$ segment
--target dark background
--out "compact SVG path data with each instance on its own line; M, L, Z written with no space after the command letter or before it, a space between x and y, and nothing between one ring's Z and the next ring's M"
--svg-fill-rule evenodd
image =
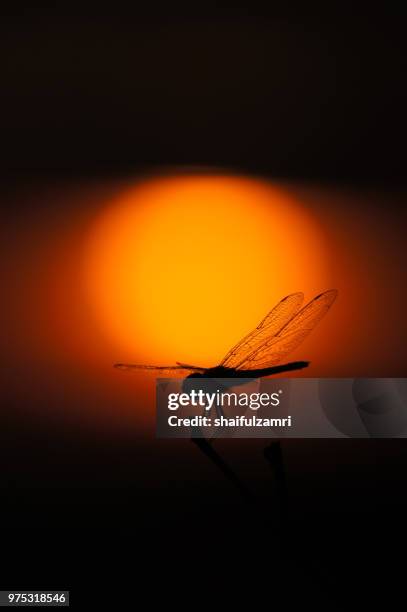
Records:
M47 16L3 17L0 29L0 55L2 67L1 168L32 171L95 172L133 170L137 166L176 164L223 166L280 176L351 180L404 180L403 152L406 138L405 95L404 19L402 15L334 15L330 17L255 17L241 14L195 19L158 12L138 17L93 14L83 18Z
M270 176L364 185L392 191L405 186L405 69L403 16L370 15L321 17L225 15L197 18L164 14L157 9L156 14L115 17L96 13L85 17L45 15L3 16L0 27L1 88L0 145L2 188L6 191L40 176L41 180L124 174L143 168L194 165L228 168ZM190 441L158 441L130 433L119 440L84 429L80 431L25 420L25 407L6 397L1 430L1 588L71 588L78 605L92 600L92 588L105 588L110 598L139 603L142 591L155 606L158 590L169 600L196 605L186 586L193 588L193 596L216 606L220 589L233 599L248 593L250 606L263 590L270 605L281 599L286 603L349 606L350 588L357 587L362 603L402 590L402 570L396 556L404 544L406 446L403 440L287 441L283 446L289 497L284 494L278 458L270 465L263 457L264 444L220 445L220 450L255 492L256 502L248 501ZM270 472L259 480L257 467L246 468L254 458ZM35 405L27 398L27 406L35 412Z

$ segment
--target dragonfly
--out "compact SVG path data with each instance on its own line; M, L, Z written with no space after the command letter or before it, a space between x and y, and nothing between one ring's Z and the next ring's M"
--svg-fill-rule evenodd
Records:
M119 363L113 365L117 368L123 370L152 370L165 375L179 375L188 378L248 378L255 379L280 373L305 368L309 365L309 361L298 361L286 363L281 362L302 343L326 314L339 294L336 289L330 289L315 297L303 307L304 295L301 291L285 296L260 322L255 329L241 339L236 345L232 347L220 363L213 367L204 367L178 362L174 365L165 366Z

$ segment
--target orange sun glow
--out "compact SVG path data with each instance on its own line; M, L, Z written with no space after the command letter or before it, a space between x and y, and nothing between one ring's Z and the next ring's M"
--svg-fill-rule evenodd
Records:
M301 205L281 188L262 180L241 177L198 174L147 179L126 190L108 206L95 221L87 244L85 274L87 295L103 330L117 345L117 360L171 365L177 360L206 366L215 364L240 337L250 331L277 301L291 292L304 291L307 299L327 288L327 269L323 235L318 224Z

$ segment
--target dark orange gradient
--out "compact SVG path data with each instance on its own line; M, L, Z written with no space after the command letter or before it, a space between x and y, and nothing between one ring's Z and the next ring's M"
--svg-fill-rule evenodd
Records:
M154 421L154 375L127 375L112 368L114 361L171 362L180 359L210 365L220 359L233 343L250 330L279 299L293 291L304 290L307 301L324 289L337 287L340 296L327 316L290 358L311 360L311 366L299 376L405 376L407 345L404 230L406 219L403 194L277 183L236 176L176 173L156 178L55 183L46 185L38 181L17 186L2 195L8 213L3 222L2 261L5 295L2 328L3 399L21 419L73 419L74 423L97 425L152 428Z

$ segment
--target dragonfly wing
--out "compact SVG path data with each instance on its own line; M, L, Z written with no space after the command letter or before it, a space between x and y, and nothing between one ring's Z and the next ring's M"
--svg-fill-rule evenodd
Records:
M287 296L278 303L266 316L253 331L246 336L228 352L220 365L232 368L236 368L251 354L261 346L263 345L264 341L276 334L291 320L301 307L304 297L303 293L298 292Z
M261 345L255 348L239 365L237 369L251 370L270 367L281 362L287 355L300 345L308 335L325 315L337 297L337 290L329 290L317 296L303 308L276 334L266 337Z
M160 374L163 375L167 374L171 376L171 375L178 374L182 376L189 374L192 372L203 372L204 369L193 366L178 365L172 366L159 366L151 365L133 364L115 363L114 367L121 370L130 371L146 370L155 371Z

